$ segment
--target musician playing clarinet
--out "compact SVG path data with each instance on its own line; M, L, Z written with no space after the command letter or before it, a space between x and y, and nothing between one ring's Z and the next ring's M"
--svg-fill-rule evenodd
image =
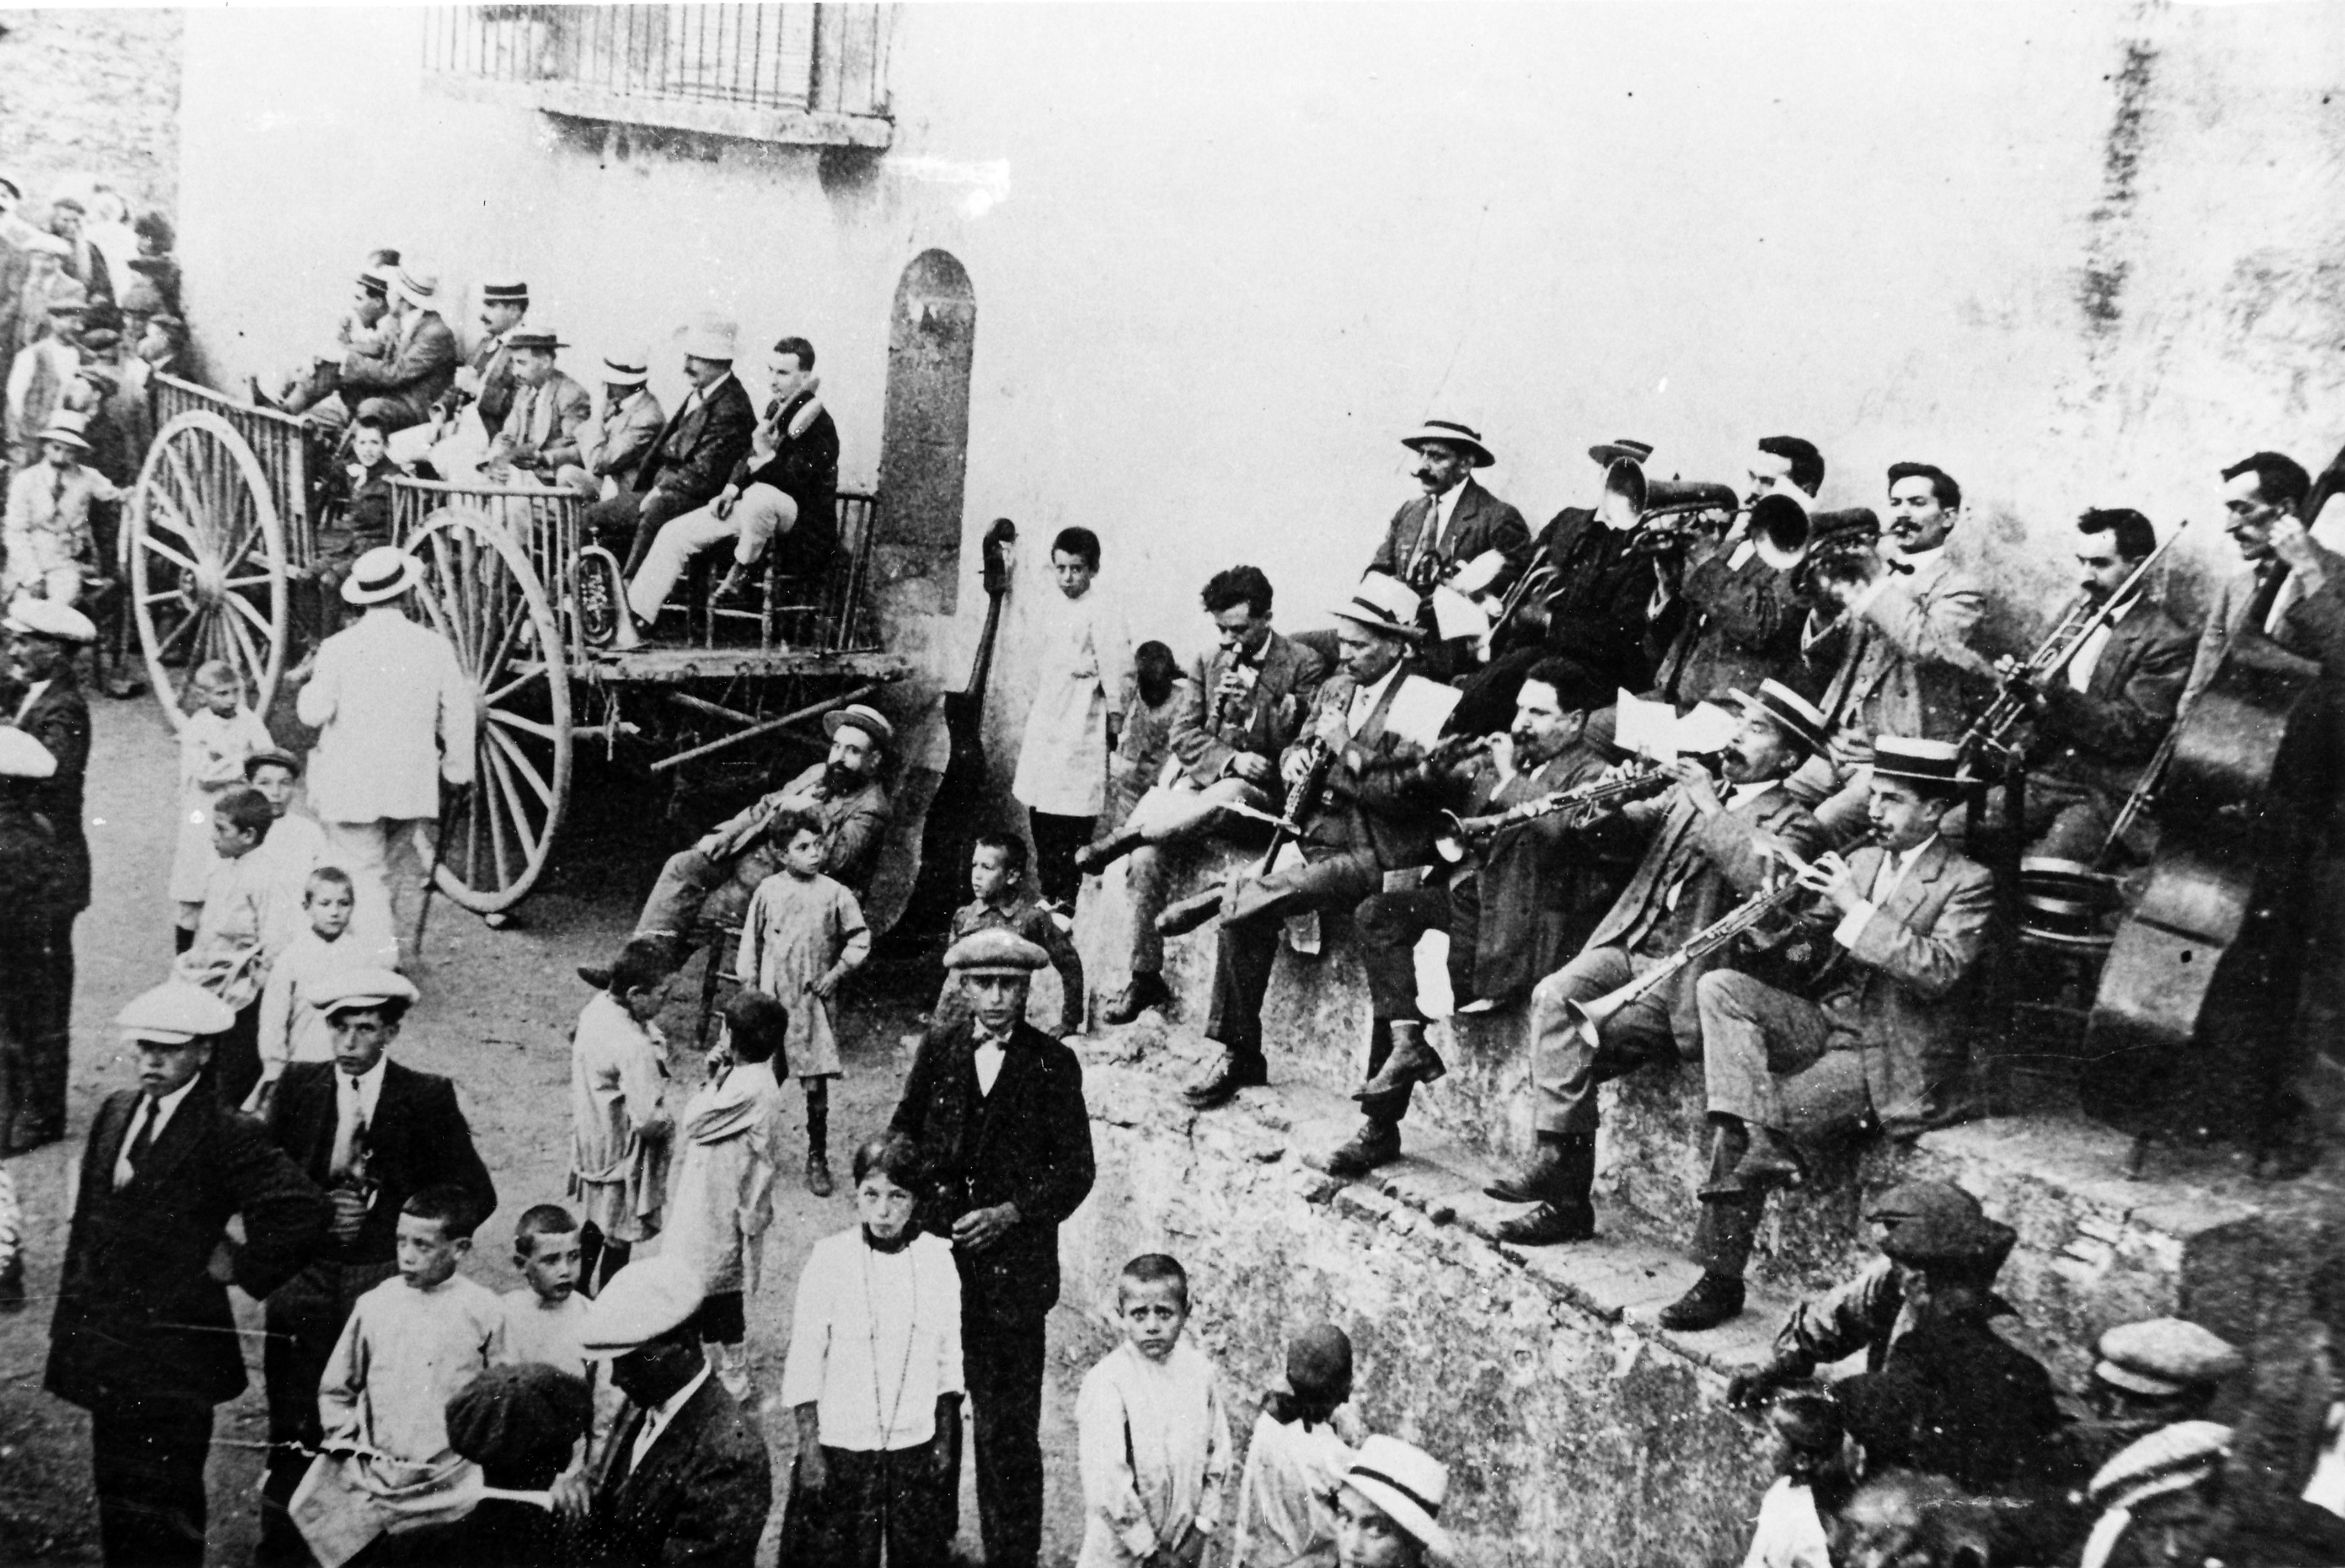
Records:
M1323 909L1349 908L1383 889L1386 872L1430 863L1441 809L1448 805L1448 769L1426 755L1426 743L1455 702L1455 694L1413 672L1411 653L1424 636L1417 626L1419 596L1394 578L1371 574L1332 613L1338 620L1344 668L1323 683L1303 731L1280 759L1291 812L1297 786L1323 779L1320 804L1302 820L1301 864L1232 879L1226 889L1186 900L1167 909L1156 923L1162 936L1179 936L1221 913L1211 1014L1204 1033L1223 1049L1205 1074L1183 1092L1190 1104L1203 1110L1228 1103L1242 1087L1267 1083L1260 1024L1282 923L1288 916ZM1385 1064L1372 1056L1370 1076Z
M1498 1238L1524 1246L1586 1240L1596 1235L1591 1201L1600 1084L1650 1064L1700 1056L1701 1045L1693 996L1698 977L1724 961L1723 953L1692 962L1590 1027L1579 1010L1666 965L1691 938L1761 888L1775 865L1761 850L1771 844L1806 859L1822 847L1823 828L1782 786L1796 767L1827 749L1828 729L1817 708L1778 681L1767 680L1755 696L1736 693L1744 718L1724 753L1722 784L1696 760L1678 759L1668 791L1608 814L1568 836L1583 856L1600 857L1642 850L1638 868L1579 956L1534 987L1531 1003L1533 1122L1538 1147L1528 1166L1487 1188L1495 1198L1536 1207L1498 1227Z
M2193 639L2158 606L2147 601L2138 584L2112 607L2111 603L2156 549L2155 529L2147 518L2133 509L2094 509L2078 518L2081 593L2062 613L2060 624L2108 608L2106 625L2093 632L2061 668L2027 694L2033 718L2023 812L2028 855L2093 864L2099 856L2124 803L2171 727L2193 657ZM2002 788L1992 790L1985 821L1998 830L2006 819ZM2015 667L2007 658L1997 668L2008 679Z
M1396 1157L1413 1079L1398 1069L1424 1059L1426 1019L1417 998L1414 950L1424 933L1439 929L1448 934L1447 971L1455 1005L1461 1011L1481 1010L1518 998L1578 947L1617 891L1619 871L1559 856L1551 850L1572 818L1555 814L1501 828L1460 848L1468 857L1454 868L1439 868L1419 887L1370 895L1355 910L1355 931L1371 997L1370 1056L1387 1076L1361 1092L1363 1124L1353 1138L1309 1164L1349 1180ZM1460 816L1487 818L1594 780L1607 769L1610 713L1567 708L1559 693L1570 689L1577 673L1563 660L1533 665L1520 685L1511 729L1491 753L1458 765L1454 782L1462 798Z
M1784 945L1825 955L1794 991L1721 968L1695 985L1713 1144L1692 1250L1704 1274L1675 1308L1680 1328L1703 1329L1738 1315L1743 1299L1742 1278L1768 1191L1805 1179L1797 1144L1864 1130L1907 1135L1956 1119L1966 1111L1967 1044L1954 996L1979 959L1995 898L1990 872L1952 850L1938 825L1963 789L1955 743L1876 736L1866 812L1871 842L1842 856L1828 851L1797 871L1799 884L1816 897Z
M1108 1024L1128 1023L1148 1007L1168 1007L1172 997L1162 977L1162 941L1153 925L1167 898L1161 847L1215 834L1234 824L1231 805L1276 812L1279 759L1296 738L1327 672L1319 653L1273 630L1273 585L1258 567L1240 565L1215 575L1202 590L1203 606L1214 622L1220 646L1195 667L1187 699L1173 722L1169 744L1179 767L1144 794L1114 838L1076 851L1077 870L1093 876L1129 854L1126 880L1132 920L1130 982L1101 1013Z

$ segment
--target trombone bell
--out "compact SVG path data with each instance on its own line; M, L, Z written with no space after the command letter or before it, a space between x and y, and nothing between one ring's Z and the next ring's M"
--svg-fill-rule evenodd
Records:
M1797 497L1778 491L1759 498L1751 509L1751 532L1759 558L1780 572L1790 572L1805 559L1812 536L1809 510Z
M1591 1050L1599 1048L1600 1027L1623 1006L1624 999L1619 991L1583 1001L1575 999L1565 1003L1566 1013L1575 1021L1577 1033ZM1637 988L1632 984L1628 990L1633 991Z

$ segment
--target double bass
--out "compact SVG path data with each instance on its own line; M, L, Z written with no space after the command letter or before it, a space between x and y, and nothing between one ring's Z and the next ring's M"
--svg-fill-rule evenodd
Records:
M2215 1134L2224 1120L2253 1128L2259 1158L2272 1156L2276 1109L2287 1093L2284 1066L2306 943L2310 861L2332 769L2330 713L2319 665L2254 632L2244 633L2176 728L2139 794L2156 789L2158 842L2140 898L2123 921L2109 950L2087 1028L2082 1095L2086 1114L2145 1139L2159 1131ZM2308 525L2345 477L2345 453L2339 454L2299 511Z

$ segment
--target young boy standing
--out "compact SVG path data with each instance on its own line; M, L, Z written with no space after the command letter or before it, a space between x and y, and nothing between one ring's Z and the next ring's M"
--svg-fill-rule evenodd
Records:
M599 988L579 1016L573 1036L571 1099L574 1134L567 1196L582 1205L580 1284L590 1295L629 1260L633 1246L659 1233L667 1179L674 1117L666 1101L665 1039L655 1022L662 1003L669 972L654 951L631 942L607 969L581 968L581 976Z
M227 793L244 786L246 763L252 755L275 748L273 740L259 717L245 706L242 680L234 667L223 660L208 660L197 667L191 683L199 706L188 717L180 733L178 832L169 879L169 896L178 903L178 951L184 952L198 924L209 877L218 859L213 832L215 808Z
M1118 1280L1118 1315L1125 1340L1091 1369L1083 1380L1078 1404L1080 1461L1088 1517L1077 1568L1196 1568L1218 1520L1231 1463L1231 1441L1215 1369L1183 1335L1190 1307L1185 1270L1170 1256L1150 1253L1127 1263Z
M290 941L270 966L260 997L257 1037L260 1078L243 1105L250 1113L265 1116L277 1083L291 1062L330 1062L334 1054L331 1034L315 999L315 987L332 974L369 965L368 958L346 934L354 903L354 888L349 874L338 867L322 866L309 873L301 896L307 928ZM257 859L266 850L266 843L250 857Z
M1087 987L1080 957L1068 933L1025 886L1026 851L1023 840L1009 833L990 832L979 836L972 850L971 874L972 902L959 909L952 917L947 949L978 930L1001 928L1041 947L1061 980L1064 993L1057 1033L1061 1038L1082 1032ZM951 1028L968 1021L971 1012L959 975L948 974L931 1017L931 1026Z
M1101 560L1101 541L1090 528L1069 527L1054 537L1050 559L1062 597L1041 606L1034 656L1040 678L1024 730L1011 793L1028 808L1036 851L1036 874L1042 900L1071 918L1081 881L1073 857L1091 839L1104 807L1109 753L1118 747L1127 676L1134 663L1122 613L1093 587Z
M703 1283L703 1297L692 1324L724 1386L736 1400L746 1399L751 1383L741 1352L746 1339L745 1298L757 1284L764 1233L770 1223L784 1108L778 1080L789 1068L783 1052L791 1020L780 1003L760 992L744 989L727 1002L724 1042L712 1057L712 1078L688 1101L683 1117L669 1232L662 1255L690 1265Z
M453 1495L469 1465L450 1446L445 1417L448 1400L488 1367L511 1362L503 1306L493 1292L457 1272L471 1249L474 1221L470 1196L460 1187L442 1186L418 1190L402 1205L396 1230L398 1275L360 1298L329 1361L319 1389L322 1449L291 1502L293 1518L321 1564L340 1564L386 1530L460 1517L465 1507Z
M582 1276L581 1230L577 1219L559 1204L539 1204L525 1210L517 1221L513 1256L524 1285L500 1297L505 1312L508 1347L514 1362L543 1364L587 1380L591 1388L593 1435L598 1439L608 1432L621 1400L583 1350L583 1326L589 1302L577 1288Z
M859 904L851 891L820 872L826 848L820 825L801 815L777 821L774 839L784 846L784 869L761 882L745 915L736 968L742 983L778 1002L788 1014L788 1034L797 1073L804 1087L807 1115L807 1186L815 1196L828 1197L836 1188L827 1156L827 1084L842 1071L830 1014L830 1001L841 981L868 959L872 941Z
M1240 1483L1231 1559L1237 1568L1285 1568L1308 1553L1332 1555L1337 1543L1334 1497L1365 1433L1349 1406L1353 1382L1353 1351L1348 1337L1336 1326L1322 1323L1305 1328L1288 1343L1285 1385L1268 1393L1251 1435Z
M263 1074L259 1045L262 991L285 935L272 871L256 853L275 820L259 791L239 786L224 794L210 809L210 838L215 861L204 887L198 921L188 948L174 961L177 976L212 993L235 1012L237 1020L217 1048L208 1074L228 1106L241 1107Z

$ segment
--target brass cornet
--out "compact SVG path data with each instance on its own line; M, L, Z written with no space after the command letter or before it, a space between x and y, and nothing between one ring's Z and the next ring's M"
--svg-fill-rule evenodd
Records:
M1645 555L1668 555L1686 548L1698 532L1724 529L1738 508L1739 500L1731 486L1718 483L1648 479L1637 460L1622 456L1609 464L1599 514L1617 528L1635 527L1632 548Z

